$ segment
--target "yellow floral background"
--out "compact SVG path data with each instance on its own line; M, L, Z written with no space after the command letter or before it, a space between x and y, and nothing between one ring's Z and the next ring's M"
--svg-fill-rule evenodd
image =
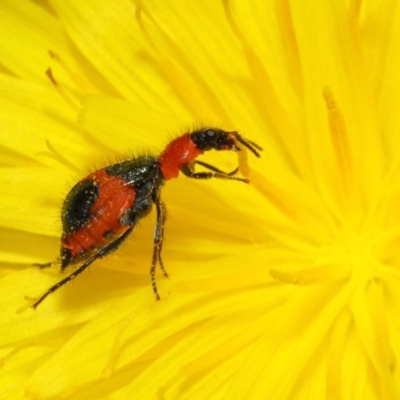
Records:
M292 0L250 1L72 0L26 1L3 0L0 5L0 274L0 398L9 399L352 399L400 399L398 361L400 350L400 214L397 203L400 198L400 110L400 8L398 0ZM264 148L261 159L248 155L250 185L230 181L195 181L183 177L167 183L161 195L169 208L163 257L170 279L156 276L161 301L155 302L149 279L154 216L144 219L125 246L49 297L36 311L15 312L26 304L25 296L36 297L61 278L60 268L40 269L31 265L56 260L59 250L61 204L70 187L91 170L145 152L158 154L172 138L201 125L214 125L243 134ZM227 171L237 167L237 154L207 154L203 159Z

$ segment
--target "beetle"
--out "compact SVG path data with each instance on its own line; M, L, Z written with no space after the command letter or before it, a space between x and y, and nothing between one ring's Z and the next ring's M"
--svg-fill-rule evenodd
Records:
M202 128L179 136L170 142L158 157L146 155L120 162L100 169L90 174L76 184L67 195L62 207L61 217L63 229L59 259L62 271L71 265L78 265L74 271L52 286L37 299L32 299L31 307L35 309L41 303L51 294L80 274L97 259L102 258L118 249L135 228L138 221L149 214L154 204L157 213L150 273L152 286L156 299L160 299L157 288L155 276L157 263L166 278L168 276L161 257L166 215L166 208L160 197L161 189L167 180L177 178L180 172L192 179L208 179L215 178L240 181L248 184L248 179L235 176L240 168L227 173L207 163L197 160L200 155L209 150L224 151L240 151L242 145L250 150L255 156L260 157L261 146L244 138L236 131L227 131L217 128ZM196 165L201 166L208 171L195 172ZM44 268L54 263L48 263L39 265Z

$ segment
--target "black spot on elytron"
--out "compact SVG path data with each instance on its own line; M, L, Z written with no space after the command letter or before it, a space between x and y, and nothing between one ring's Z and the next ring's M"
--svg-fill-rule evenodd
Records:
M98 196L99 189L96 180L88 179L80 182L74 186L65 199L62 210L62 220L64 233L71 234L85 225L88 221L90 217L90 212Z

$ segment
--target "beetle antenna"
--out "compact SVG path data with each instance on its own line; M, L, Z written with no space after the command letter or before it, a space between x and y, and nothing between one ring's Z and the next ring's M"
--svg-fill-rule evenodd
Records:
M245 139L238 134L237 133L236 139L251 151L255 156L260 157L260 155L258 151L257 150L261 151L264 149L257 144L252 141Z

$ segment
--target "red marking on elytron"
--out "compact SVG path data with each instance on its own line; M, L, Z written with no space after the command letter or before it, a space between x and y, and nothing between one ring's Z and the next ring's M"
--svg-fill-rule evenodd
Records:
M122 226L119 222L120 217L129 209L133 206L135 199L135 190L132 186L126 185L125 181L117 176L113 175L108 175L103 168L87 176L84 180L94 180L98 185L98 196L91 210L90 220L81 228L63 238L62 246L70 250L72 259L73 258L91 249L94 245L101 244L103 240L107 242L104 237L105 233L109 231L118 234L123 233L127 228L127 226Z
M188 133L169 143L165 149L161 154L158 160L159 161L161 170L165 180L173 179L178 177L181 167L195 160L200 155L204 153L204 151L198 149L193 142L189 133Z

